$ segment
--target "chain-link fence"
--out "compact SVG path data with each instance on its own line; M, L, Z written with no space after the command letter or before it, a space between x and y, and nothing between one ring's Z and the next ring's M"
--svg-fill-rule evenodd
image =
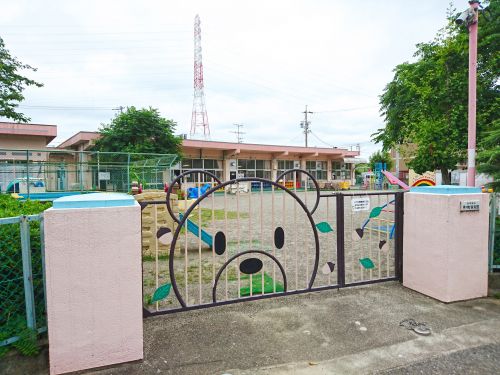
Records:
M45 279L44 264L43 223L42 215L29 215L9 218L0 218L0 350L7 345L14 344L23 352L23 348L29 354L30 346L36 346L36 334L46 330Z
M20 150L0 149L0 193L15 193L32 198L50 198L51 194L57 197L69 192L104 191L129 192L133 181L141 183L145 189L162 189L165 182L171 181L173 173L172 169L177 160L177 155L168 154L127 153L60 150Z
M490 214L489 247L489 256L490 262L489 261L490 271L496 270L500 270L500 193L493 193L490 197Z

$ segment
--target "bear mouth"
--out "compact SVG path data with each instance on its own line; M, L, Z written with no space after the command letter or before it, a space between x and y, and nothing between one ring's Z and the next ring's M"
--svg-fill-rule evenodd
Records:
M251 254L260 254L265 256L269 258L277 265L281 272L283 280L283 292L278 293L285 293L287 290L287 280L285 271L283 267L277 258L268 252L261 250L248 250L239 253L228 259L222 266L219 270L215 278L212 293L213 304L217 302L217 287L220 277L226 268L236 259L244 255ZM239 268L240 272L244 274L251 275L255 274L261 271L263 267L263 264L262 260L254 256L253 256L244 260L239 264Z

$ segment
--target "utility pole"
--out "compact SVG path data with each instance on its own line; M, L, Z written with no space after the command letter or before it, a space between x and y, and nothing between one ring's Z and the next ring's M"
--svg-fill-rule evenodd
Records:
M242 124L238 124L234 123L236 124L232 124L237 127L237 130L235 131L231 131L231 133L233 133L237 135L237 143L242 143L243 139L241 136L243 134L245 134L245 132L243 132L239 129L244 127L244 125Z
M113 110L118 111L119 109L120 113L124 113L123 112L124 107L122 106L120 106L116 108L113 108Z
M312 114L314 112L308 111L308 107L306 104L305 109L304 113L303 111L305 117L304 121L301 122L301 128L305 129L304 130L305 138L305 147L308 147L308 133L310 133L311 132L309 128L310 123L308 120L308 114Z
M467 159L467 186L474 187L476 170L475 162L476 146L476 93L477 71L477 50L478 30L479 8L484 9L481 5L479 0L468 0L469 8L464 11L455 19L455 24L467 27L469 32L469 49L468 94L468 136Z
M475 182L476 168L475 164L476 142L476 90L477 68L477 50L478 28L478 13L479 1L469 1L471 14L473 15L473 18L468 26L469 30L469 85L468 108L468 153L467 176L467 186L475 187Z

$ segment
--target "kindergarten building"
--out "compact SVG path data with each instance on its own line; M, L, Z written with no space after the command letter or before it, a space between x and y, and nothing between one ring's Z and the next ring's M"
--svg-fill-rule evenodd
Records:
M183 139L182 144L183 159L174 166L174 174L178 174L188 170L195 169L208 170L224 181L238 177L259 177L269 179L274 179L285 170L296 168L307 170L319 181L343 180L354 184L354 165L360 161L354 157L359 156L359 150L350 150L338 148L324 148L238 143ZM88 150L99 136L98 132L79 132L59 145L58 148L69 149L83 151ZM189 181L196 177L191 177Z
M321 183L341 180L354 185L355 179L354 172L355 164L359 162L359 150L351 150L340 148L327 148L239 143L183 139L182 144L183 159L176 162L160 173L161 184L170 180L175 175L191 169L200 169L210 171L222 180L227 180L239 177L259 177L269 179L274 179L285 170L296 168L307 170ZM6 170L23 170L23 160L26 160L24 170L29 169L31 178L34 168L40 173L44 163L57 171L46 182L47 190L89 190L93 189L123 191L125 186L130 186L130 177L124 178L122 184L101 184L98 170L81 167L96 155L88 153L94 142L100 135L96 132L80 131L55 147L47 146L57 135L57 125L18 124L0 121L0 164ZM192 176L185 182L193 182L196 177ZM8 181L0 181L0 184L7 185Z

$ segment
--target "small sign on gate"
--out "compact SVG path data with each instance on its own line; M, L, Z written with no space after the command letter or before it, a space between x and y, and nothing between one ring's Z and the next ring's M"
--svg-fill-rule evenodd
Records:
M366 211L370 210L370 198L368 197L362 197L358 198L352 198L351 203L353 212Z

